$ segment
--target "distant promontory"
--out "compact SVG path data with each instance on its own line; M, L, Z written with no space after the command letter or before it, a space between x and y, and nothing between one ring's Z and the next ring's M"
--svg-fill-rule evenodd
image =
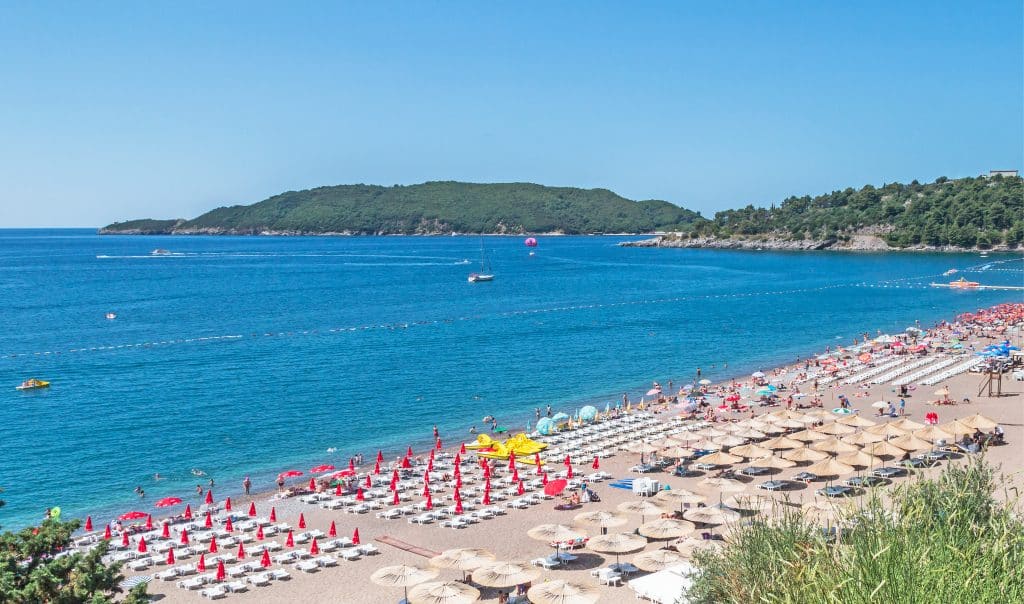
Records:
M117 222L100 229L100 234L318 235L408 235L557 233L561 234L638 233L687 229L701 215L668 202L659 200L632 201L605 189L585 189L566 187L551 187L527 183L478 184L446 181L405 186L349 185L329 186L283 193L253 204L217 208L196 218L164 220L145 219Z

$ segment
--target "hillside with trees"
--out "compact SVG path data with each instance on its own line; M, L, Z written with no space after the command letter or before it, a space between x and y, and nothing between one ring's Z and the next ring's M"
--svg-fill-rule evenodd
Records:
M252 205L221 207L191 220L137 220L112 224L99 231L105 234L401 234L495 233L506 234L540 233L588 234L595 233L636 233L687 228L700 215L668 202L658 200L632 201L605 189L586 189L544 186L526 183L483 184L452 182L430 182L411 186L339 185L282 193Z

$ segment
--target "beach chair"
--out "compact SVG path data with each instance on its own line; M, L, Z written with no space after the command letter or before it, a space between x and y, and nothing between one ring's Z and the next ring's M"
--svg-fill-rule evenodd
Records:
M204 589L199 592L201 596L205 597L212 600L226 597L227 592L224 588L220 586Z
M380 550L375 545L371 543L366 543L368 544L363 544L357 547L357 550L364 555L373 555L380 554Z
M339 555L343 558L348 561L354 561L360 559L362 555L360 551L356 548L347 548L349 549L344 549L339 552Z
M268 572L269 576L274 580L280 581L287 580L291 580L291 575L284 569L275 569Z
M337 566L338 562L336 558L332 556L324 555L326 556L317 557L314 561L318 566L323 567L328 567Z
M409 524L426 524L434 521L433 515L428 513L423 513L425 514L420 514L409 519Z
M294 551L290 551L282 554L277 555L273 557L273 561L278 564L286 564L291 563L298 559L297 555Z
M171 581L177 578L178 574L177 569L171 568L155 573L153 578L163 581Z
M402 514L401 510L396 508L395 508L376 513L376 517L384 519L392 519L399 518Z
M226 569L226 574L230 577L236 578L241 577L249 573L250 570L248 564L244 564L236 566L230 567Z
M558 568L559 563L549 558L544 557L532 560L531 563L536 566L540 566L546 570L552 570Z
M603 585L610 586L622 586L622 576L621 574L610 569L601 569L598 573L598 579Z
M303 572L310 573L317 572L320 568L316 562L311 560L305 560L295 564L294 568Z
M195 578L184 580L177 582L176 586L179 588L189 590L199 589L205 584L205 580L200 577L195 577Z
M242 581L233 581L227 583L223 586L228 592L232 593L236 593L243 592L248 590L248 586Z
M271 579L269 573L259 573L248 577L247 580L251 585L259 587L270 585Z

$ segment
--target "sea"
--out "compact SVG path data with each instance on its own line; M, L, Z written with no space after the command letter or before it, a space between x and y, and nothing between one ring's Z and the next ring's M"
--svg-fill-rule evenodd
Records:
M356 452L371 460L379 448L391 459L410 445L421 452L430 447L435 424L448 447L473 438L469 428L485 430L484 415L515 432L535 421L535 408L573 413L583 405L614 406L625 394L637 402L654 381L679 385L701 376L715 381L786 363L880 330L894 333L1023 296L1014 291L955 291L928 287L949 269L986 284L1021 285L1021 255L724 251L618 247L625 236L541 237L532 249L519 237L266 237L98 236L94 230L0 230L0 500L0 527L13 530L40 520L48 506L60 506L63 518L92 516L99 524L129 510L158 511L151 504L163 496L194 498L195 485L214 478L217 497L240 493L242 477L250 476L255 489L270 489L278 472L307 469L325 463L344 467ZM492 283L468 283L467 274L480 269L482 249L496 276ZM46 390L18 391L14 387L30 376L52 382Z

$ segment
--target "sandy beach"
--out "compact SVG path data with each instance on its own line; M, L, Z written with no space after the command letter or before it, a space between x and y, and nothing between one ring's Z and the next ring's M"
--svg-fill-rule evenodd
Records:
M266 516L273 505L278 520L296 527L301 513L308 528L327 532L333 521L339 537L350 537L357 528L363 544L373 543L380 552L350 561L339 558L338 564L309 574L285 565L292 578L261 587L249 585L247 591L227 594L227 601L268 603L307 602L383 603L400 601L403 589L381 587L370 581L370 575L380 567L403 564L428 567L428 555L452 548L471 547L488 549L498 560L529 561L552 554L549 544L527 537L528 529L547 522L573 525L573 517L582 512L601 510L614 511L620 503L641 499L628 490L609 487L609 480L588 484L601 498L572 510L556 510L557 497L458 529L442 527L438 521L423 525L409 523L410 515L393 519L377 518L377 510L361 513L332 510L291 497L282 499L267 493L232 501L236 523L244 520L251 502L255 502L258 516ZM1010 373L1003 374L1001 397L978 396L983 376L965 371L932 385L917 384L906 398L905 418L924 425L926 413L937 413L940 425L978 413L994 420L1004 429L1007 445L988 448L987 460L1000 465L1018 483L1024 464L1019 448L1024 440L1024 381L1014 381ZM838 386L822 386L819 391L825 412L840 406L839 394L846 396L859 416L878 424L896 419L878 416L871 404L878 401L899 401L898 387L891 382L873 385L867 378L851 385L837 379ZM542 571L533 585L552 579L564 579L592 585L601 585L591 571L614 563L614 556L583 548L572 552L579 559L558 569ZM710 506L731 495L701 481L716 472L685 478L658 471L646 475L675 490L684 489L705 496ZM600 470L618 479L639 477L629 469L640 461L640 454L616 449L600 459ZM961 340L965 348L957 360L971 359L972 350L1009 338L1015 345L1020 339L1020 326L1002 332L978 330ZM660 437L654 430L669 428L696 441L700 437L681 428L701 420L680 421L681 404L673 403L667 411L649 417L651 438ZM198 590L188 590L175 586L180 579L168 581L156 579L149 584L149 591L168 603L203 602ZM576 474L592 474L593 457L563 450L556 455L545 453L548 473L563 470L562 458L569 453ZM814 491L826 483L795 483L785 493L790 502L801 503L820 498ZM623 586L600 586L600 602L621 603L637 601L631 588ZM773 475L745 480L745 493L767 493L756 487L768 479L790 479L806 467L792 467ZM726 425L751 418L751 411L720 412L714 425ZM755 417L786 409L787 391L782 390L778 406L752 406ZM440 487L432 494L435 507L451 505L451 487ZM626 524L609 532L632 532L641 525L641 516L629 514ZM803 371L802 365L766 371L768 380L777 373L793 378ZM639 426L638 418L650 416L647 410L608 422ZM463 574L458 570L440 570L436 580L458 580ZM532 466L523 464L517 468L524 482L537 477ZM497 601L498 588L481 588L481 601ZM422 489L406 491L410 497L402 506L422 502ZM466 479L480 471L478 464L463 463L461 470ZM149 575L167 568L157 565L135 574L125 569L126 576ZM641 552L660 548L671 542L650 540ZM494 480L505 476L507 463L499 461ZM868 364L847 369L853 376L870 368ZM282 532L265 540L283 544L286 536ZM811 390L811 379L798 386L805 395ZM870 360L872 365L887 362L884 353ZM936 399L948 398L957 404L934 405ZM580 528L588 536L600 534L600 529ZM735 383L750 386L751 377L741 377ZM929 352L928 358L939 360L944 353ZM751 393L740 402L745 405L756 399ZM441 483L441 472L435 472L432 484ZM709 390L732 387L728 384L708 386ZM389 491L383 509L392 508ZM806 403L813 397L804 395L795 402ZM719 534L728 533L728 525L713 531ZM259 556L249 556L245 561L259 563ZM413 472L420 482L424 467ZM639 552L621 555L626 562ZM219 551L236 552L237 544ZM948 387L948 396L935 394ZM196 563L196 555L182 562ZM756 464L738 463L736 469ZM813 409L793 409L804 414ZM463 457L474 458L472 450ZM390 479L389 470L380 475ZM245 544L250 549L258 540ZM300 550L310 544L296 544Z

